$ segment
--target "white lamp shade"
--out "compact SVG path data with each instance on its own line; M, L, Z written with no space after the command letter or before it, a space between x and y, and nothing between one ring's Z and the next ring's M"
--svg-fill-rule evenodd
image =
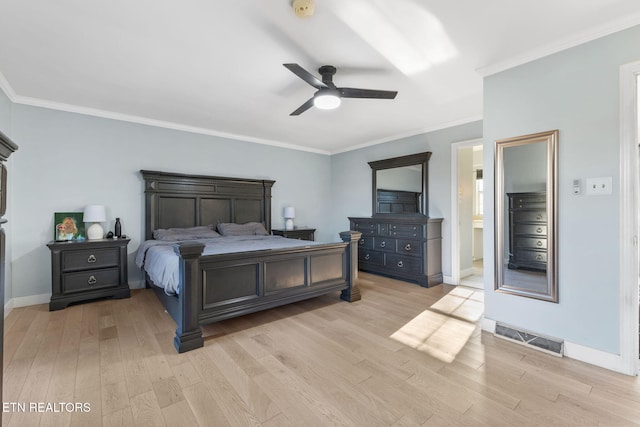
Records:
M293 207L285 207L284 210L284 218L295 218L295 208Z
M104 206L100 205L89 205L85 207L83 215L83 222L106 222L106 210Z

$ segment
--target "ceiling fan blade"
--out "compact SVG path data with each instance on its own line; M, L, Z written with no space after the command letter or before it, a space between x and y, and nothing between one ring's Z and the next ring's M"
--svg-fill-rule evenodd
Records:
M344 98L366 98L389 99L393 99L397 96L397 91L392 91L374 90L368 89L346 88L338 88L338 90Z
M286 64L282 64L288 69L310 85L317 89L326 88L329 87L319 79L307 71L297 64L291 63Z
M310 108L314 105L314 98L312 97L297 109L291 113L290 112L290 116L295 116L299 115L304 112Z

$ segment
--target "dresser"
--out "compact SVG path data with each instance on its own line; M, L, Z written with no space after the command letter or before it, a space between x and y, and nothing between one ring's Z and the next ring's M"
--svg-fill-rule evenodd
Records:
M277 229L272 229L272 234L275 235L282 236L286 238L304 240L314 241L314 237L316 229L310 228L295 228L291 230Z
M50 311L62 309L71 303L105 297L126 298L130 296L130 291L128 283L127 256L127 245L131 239L103 239L95 240L58 242L53 241L47 244L51 253L52 283L52 294L49 307Z
M404 215L390 216L384 215L371 217L349 217L351 230L361 232L362 236L359 242L358 253L358 266L360 270L416 283L424 287L440 284L443 280L441 254L441 247L442 235L441 230L442 218L430 218L420 215L410 216Z
M542 271L547 271L547 223L546 192L521 192L519 193L507 193L509 204L509 254L508 269L526 269Z

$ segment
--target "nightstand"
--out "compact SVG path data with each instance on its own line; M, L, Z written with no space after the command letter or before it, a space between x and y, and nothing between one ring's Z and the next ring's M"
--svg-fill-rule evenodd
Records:
M295 228L291 230L277 229L272 229L273 235L283 236L284 237L294 239L314 241L314 237L315 229L307 228Z
M71 303L105 297L122 298L127 298L131 295L128 283L127 256L127 246L131 239L103 239L95 240L58 242L52 241L47 244L51 252L52 282L52 294L49 307L50 311L62 309Z

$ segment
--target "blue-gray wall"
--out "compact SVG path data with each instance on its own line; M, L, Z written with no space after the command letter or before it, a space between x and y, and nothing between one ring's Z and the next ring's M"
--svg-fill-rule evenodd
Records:
M429 164L429 216L445 218L442 225L443 239L442 245L443 275L451 276L451 143L482 138L482 121L475 122L405 138L331 156L332 222L334 230L349 228L348 216L370 216L372 212L372 172L367 162L428 151L433 152Z
M493 141L500 139L555 129L559 129L558 198L558 242L559 300L557 304L493 292L493 239L485 239L485 317L618 355L619 349L619 167L619 66L640 59L640 27L635 27L488 77L484 81L484 123L486 184L493 182ZM572 195L572 180L607 176L613 177L613 196ZM493 194L487 191L485 201L485 233L490 236L493 232Z
M296 224L318 227L317 240L339 241L339 235L330 232L330 158L326 155L173 130L23 105L13 104L12 137L21 147L14 157L11 171L13 183L12 225L21 238L12 240L13 297L43 296L51 292L50 254L45 244L53 238L53 212L81 211L86 204L102 204L107 207L108 229L112 230L115 217L121 217L124 233L132 238L129 248L129 282L139 286L142 276L133 262L133 255L143 236L143 184L138 170L143 169L275 180L272 203L272 225L283 227L282 209L290 205L296 207Z

